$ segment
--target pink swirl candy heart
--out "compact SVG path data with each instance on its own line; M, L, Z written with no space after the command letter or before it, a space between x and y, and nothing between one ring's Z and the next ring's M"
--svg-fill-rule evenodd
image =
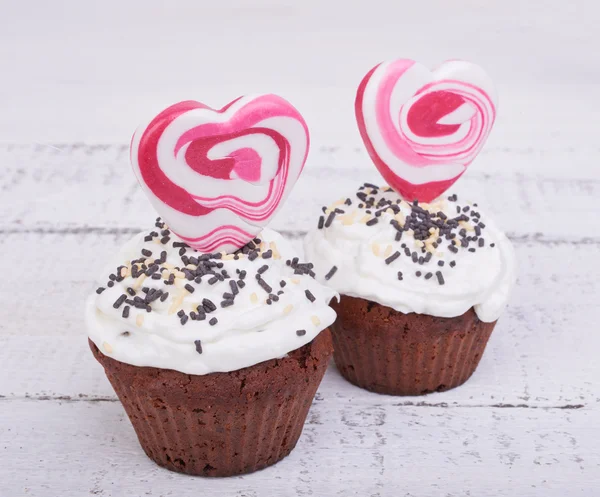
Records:
M243 246L256 236L269 221L290 193L304 166L308 154L309 136L307 125L301 115L289 102L275 95L241 96L218 111L198 102L190 101L180 102L166 109L136 131L131 142L131 163L139 182L153 205L172 231L191 246L203 252L234 251Z
M379 64L370 70L359 85L355 103L355 110L360 133L371 158L389 185L407 200L431 201L448 189L464 172L480 151L495 121L497 98L492 81L480 67L467 62L455 60L445 62L433 71L407 58Z

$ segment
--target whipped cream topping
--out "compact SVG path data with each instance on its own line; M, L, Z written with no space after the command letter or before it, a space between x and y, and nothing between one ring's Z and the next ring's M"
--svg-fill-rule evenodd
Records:
M365 184L351 197L343 198L324 208L316 230L310 232L305 239L305 252L307 257L315 262L316 277L341 294L367 299L405 313L413 312L441 317L457 317L473 307L480 320L490 322L497 320L505 307L515 281L516 263L512 245L504 233L482 214L477 205L459 201L456 195L438 199L430 204L404 201L391 188Z
M327 305L337 293L313 279L312 264L300 262L289 242L273 230L265 229L256 239L234 254L201 254L175 237L161 221L157 220L157 231L140 233L126 243L104 272L98 288L87 300L85 314L89 337L104 354L122 362L138 366L150 366L175 370L188 374L203 374L232 371L275 358L280 358L311 341L335 320L335 312Z

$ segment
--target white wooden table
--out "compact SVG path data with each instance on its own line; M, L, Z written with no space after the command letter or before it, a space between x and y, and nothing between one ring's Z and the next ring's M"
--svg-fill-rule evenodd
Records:
M600 365L598 347L600 149L598 142L600 63L597 55L599 6L589 0L476 2L472 1L387 2L242 0L233 2L183 1L169 7L151 1L39 2L37 6L0 0L0 251L3 260L0 290L0 496L272 496L594 496L600 494ZM296 451L276 466L245 477L209 480L169 473L145 458L119 401L87 348L81 305L108 253L156 217L128 168L127 141L138 120L174 101L193 97L217 106L242 93L275 91L290 99L304 113L313 133L313 149L304 175L273 225L298 242L313 223L319 205L353 190L360 181L380 181L362 148L353 117L353 92L363 73L381 59L406 55L432 65L447 58L463 58L484 64L498 83L502 102L497 124L484 152L459 183L458 191L476 197L508 232L516 247L521 268L511 305L497 326L478 370L468 383L454 391L417 398L396 398L367 393L345 382L332 364L321 386Z

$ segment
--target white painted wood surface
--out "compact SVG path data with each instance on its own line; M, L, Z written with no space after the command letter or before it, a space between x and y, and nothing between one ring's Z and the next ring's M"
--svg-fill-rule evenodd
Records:
M0 497L29 496L271 496L596 496L600 491L600 399L597 321L599 285L600 148L598 142L600 63L593 50L600 40L598 7L593 1L432 1L419 3L376 1L265 0L218 2L191 0L176 2L106 0L98 3L61 0L30 5L0 0L0 252L3 256L0 321ZM127 141L139 118L181 98L197 98L219 106L241 93L275 91L293 101L307 117L314 143L305 173L273 225L299 244L303 233L313 225L319 205L353 190L359 181L379 181L362 148L353 117L353 92L363 73L379 59L406 55L430 64L460 56L483 64L498 82L502 100L497 125L482 155L458 184L459 193L471 194L501 223L515 243L521 268L513 301L494 332L480 367L467 384L453 391L413 399L374 395L347 384L332 365L323 381L297 449L282 463L253 475L212 481L173 474L154 465L143 453L112 389L87 349L81 312L83 299L107 254L156 216L134 181L127 162Z

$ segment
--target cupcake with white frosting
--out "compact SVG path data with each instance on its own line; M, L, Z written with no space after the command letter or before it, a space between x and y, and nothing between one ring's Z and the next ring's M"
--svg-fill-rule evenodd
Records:
M324 208L316 229L308 234L305 241L305 251L308 258L314 261L317 278L341 294L341 302L332 304L339 317L331 329L334 341L334 357L341 374L352 383L375 392L399 395L417 395L450 389L464 383L476 369L491 333L507 302L515 280L515 255L510 241L481 211L478 206L458 199L456 195L440 198L431 203L407 202L390 188L365 183L357 192Z
M308 410L332 352L329 328L336 316L329 303L337 292L315 281L312 264L300 262L290 243L268 227L255 239L234 253L201 253L181 241L158 219L155 229L137 235L122 248L103 273L96 290L86 301L86 320L91 347L123 404L146 454L159 464L172 470L198 475L221 476L251 472L274 463L289 454L299 438Z

